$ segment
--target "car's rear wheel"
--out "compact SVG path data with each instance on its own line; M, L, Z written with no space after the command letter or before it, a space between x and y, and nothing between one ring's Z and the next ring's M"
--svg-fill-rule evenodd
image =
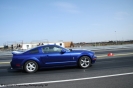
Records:
M29 73L33 73L37 71L38 69L38 65L35 61L29 60L31 61L27 61L24 66L24 70Z
M91 59L87 56L82 56L79 60L78 65L79 63L80 68L87 68L91 66Z

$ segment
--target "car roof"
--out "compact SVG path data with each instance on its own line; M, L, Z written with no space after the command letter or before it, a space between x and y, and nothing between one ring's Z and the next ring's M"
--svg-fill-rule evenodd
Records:
M35 48L39 47L38 48L40 47L47 46L57 46L61 47L58 45L54 45L56 44L50 45L52 44L48 45L42 45L35 47Z
M37 46L28 50L24 51L24 53L28 52L34 49L43 47L48 46L57 46L61 47L58 45L41 45Z
M34 49L47 46L55 46L62 47L58 45L39 45L41 46L37 46L28 50L29 51L33 49Z

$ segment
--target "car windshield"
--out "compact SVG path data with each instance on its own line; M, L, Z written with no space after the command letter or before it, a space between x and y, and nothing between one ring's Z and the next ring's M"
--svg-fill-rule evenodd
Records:
M64 48L67 52L70 52L70 49Z

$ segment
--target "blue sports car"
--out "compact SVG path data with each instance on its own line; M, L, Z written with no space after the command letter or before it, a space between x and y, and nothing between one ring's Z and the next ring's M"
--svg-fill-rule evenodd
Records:
M41 45L43 46L39 46L24 52L13 51L12 54L13 54L12 61L10 63L12 68L15 69L22 69L27 72L30 73L36 72L38 69L47 68L59 67L70 66L79 66L81 68L87 68L92 65L96 61L97 57L96 57L94 52L86 50L76 50L68 49L61 47L57 45Z

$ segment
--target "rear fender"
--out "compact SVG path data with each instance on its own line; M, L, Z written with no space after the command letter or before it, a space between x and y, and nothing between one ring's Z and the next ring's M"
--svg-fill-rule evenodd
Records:
M33 57L31 58L26 59L22 62L22 66L28 61L32 60L36 62L37 62L37 63L40 68L41 64L39 63L41 63L37 58Z

